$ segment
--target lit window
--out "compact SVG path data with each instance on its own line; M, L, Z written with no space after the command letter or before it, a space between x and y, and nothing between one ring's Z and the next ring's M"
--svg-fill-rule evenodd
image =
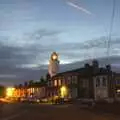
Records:
M61 80L59 79L58 84L60 87L61 83Z
M54 86L57 86L57 80L54 80Z
M118 88L117 93L120 93L120 89L119 90Z

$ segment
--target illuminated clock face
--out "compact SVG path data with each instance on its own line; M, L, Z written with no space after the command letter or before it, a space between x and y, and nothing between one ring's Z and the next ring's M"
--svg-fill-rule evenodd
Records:
M52 58L54 60L55 60L59 57L57 55L53 55Z

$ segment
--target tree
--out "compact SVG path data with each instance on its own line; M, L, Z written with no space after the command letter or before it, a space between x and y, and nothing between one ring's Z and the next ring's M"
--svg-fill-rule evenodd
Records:
M29 83L29 87L32 87L34 84L33 80L30 80Z
M24 85L25 97L27 97L28 93L27 94L28 82L24 82Z
M47 73L46 76L46 81L48 82L51 78L49 73Z
M20 84L17 86L21 89L23 86L24 85Z
M47 84L47 80L42 76L40 78L40 85L46 85Z
M24 86L25 88L28 87L28 82L24 82Z
M44 80L43 76L41 76L40 81L42 83L44 83L45 80Z
M109 65L106 65L106 68L109 73L111 70L111 65L107 64Z
M4 86L0 85L0 97L5 97L5 92L6 90Z

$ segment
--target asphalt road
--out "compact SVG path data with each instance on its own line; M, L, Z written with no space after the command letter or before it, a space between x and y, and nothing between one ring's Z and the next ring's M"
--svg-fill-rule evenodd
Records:
M3 109L2 116L0 114L0 120L120 120L120 117L111 114L103 113L98 113L88 110L86 110L77 106L69 105L42 105L30 104L32 105L24 104L11 104L9 105L5 105Z

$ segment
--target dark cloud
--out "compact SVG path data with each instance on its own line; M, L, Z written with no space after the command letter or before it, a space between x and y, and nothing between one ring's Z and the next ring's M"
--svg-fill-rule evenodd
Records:
M105 36L101 37L97 39L88 41L84 44L86 46L82 46L87 49L88 48L89 49L94 47L99 48L103 48L107 47L108 41L109 41L108 37L103 37ZM120 38L116 38L114 37L110 40L110 44L113 45L120 44Z
M47 71L47 69L42 69L38 68L41 66L39 64L44 64L45 60L49 58L49 56L47 56L50 51L52 51L53 50L49 47L46 47L41 44L41 41L36 41L36 36L48 37L49 36L51 37L60 33L61 32L55 31L51 31L43 29L41 29L36 31L32 34L34 41L31 40L33 39L29 39L29 41L23 46L22 47L13 45L6 42L5 41L5 40L9 41L12 39L8 36L0 36L0 81L3 82L4 82L5 79L5 84L10 82L13 84L12 82L17 83L19 83L19 80L22 80L39 79L40 75L44 75ZM34 64L37 64L39 65L34 68ZM29 68L29 65L31 65L33 64L33 67L31 66ZM40 63L37 63L37 61L40 61ZM15 44L17 45L16 42ZM30 45L29 43L30 41ZM28 65L28 68L27 66Z
M55 47L59 50L64 50L62 51L66 50L69 51L70 50L74 51L75 50L86 50L94 48L102 48L100 49L105 48L106 48L108 43L108 38L103 36L104 37L96 38L98 39L89 40L84 42L78 43L61 43L63 44L54 45L54 44L49 47L54 48ZM112 40L110 42L111 45L116 45L120 44L120 38L112 38Z
M76 43L54 44L42 46L41 41L37 42L33 42L32 44L26 44L26 46L23 46L21 47L13 45L13 46L0 42L0 81L3 82L5 81L5 83L9 84L11 80L11 83L18 83L22 82L26 80L35 79L39 79L40 75L45 75L43 74L47 73L47 67L43 65L46 62L44 61L48 61L50 56L51 52L56 51L60 54L60 58L64 58L68 60L82 60L80 59L85 57L83 56L87 56L90 51L87 50L93 48L98 48L103 50L104 47L105 49L105 44L103 43L107 40L103 37L100 38L95 40L86 41L85 43ZM111 44L113 45L117 45L120 43L119 38L115 38L117 39L112 39ZM39 64L35 68L29 67L28 68L22 65L26 65L29 64ZM47 32L48 36L50 33L48 34ZM51 33L52 34L54 35L55 34ZM7 82L8 79L8 83Z
M20 78L21 80L30 79L39 79L40 75L43 75L39 73L43 73L44 72L41 72L45 70L40 70L39 68L35 70L36 69L30 68L28 69L24 67L21 67L22 65L27 64L36 64L33 61L35 60L39 53L40 60L43 61L44 61L44 59L40 53L36 51L42 51L40 52L44 51L44 47L43 50L41 47L40 49L36 48L32 48L31 46L23 47L18 47L10 46L2 44L2 41L0 44L0 81L3 82L5 81L3 80L7 80L5 82L6 85L8 79L8 84L11 80L11 85L15 83L12 83L12 81L16 80L15 84L16 83L19 82ZM17 67L18 65L19 67Z
M74 69L78 68L83 67L85 63L87 63L92 64L92 60L94 59L86 59L86 60L74 62L69 64L63 65L61 65L60 70L63 71ZM113 71L120 72L120 66L117 65L120 65L120 56L111 56L110 55L109 64L111 64L112 68ZM99 66L105 67L106 64L107 66L108 62L108 58L106 57L101 57L97 58L97 59L99 63ZM116 64L117 66L118 67L115 66Z
M11 68L12 72L8 71L10 73L8 74L5 72L3 72L7 74L4 74L0 75L0 83L4 84L5 85L11 85L23 83L26 81L33 80L39 80L42 75L44 76L47 72L47 70L42 69L44 70L38 69L36 70L24 68L12 68L12 70Z
M52 37L57 35L61 33L61 31L52 30L44 29L39 29L30 33L27 33L28 36L29 34L30 39L39 40L43 37Z

